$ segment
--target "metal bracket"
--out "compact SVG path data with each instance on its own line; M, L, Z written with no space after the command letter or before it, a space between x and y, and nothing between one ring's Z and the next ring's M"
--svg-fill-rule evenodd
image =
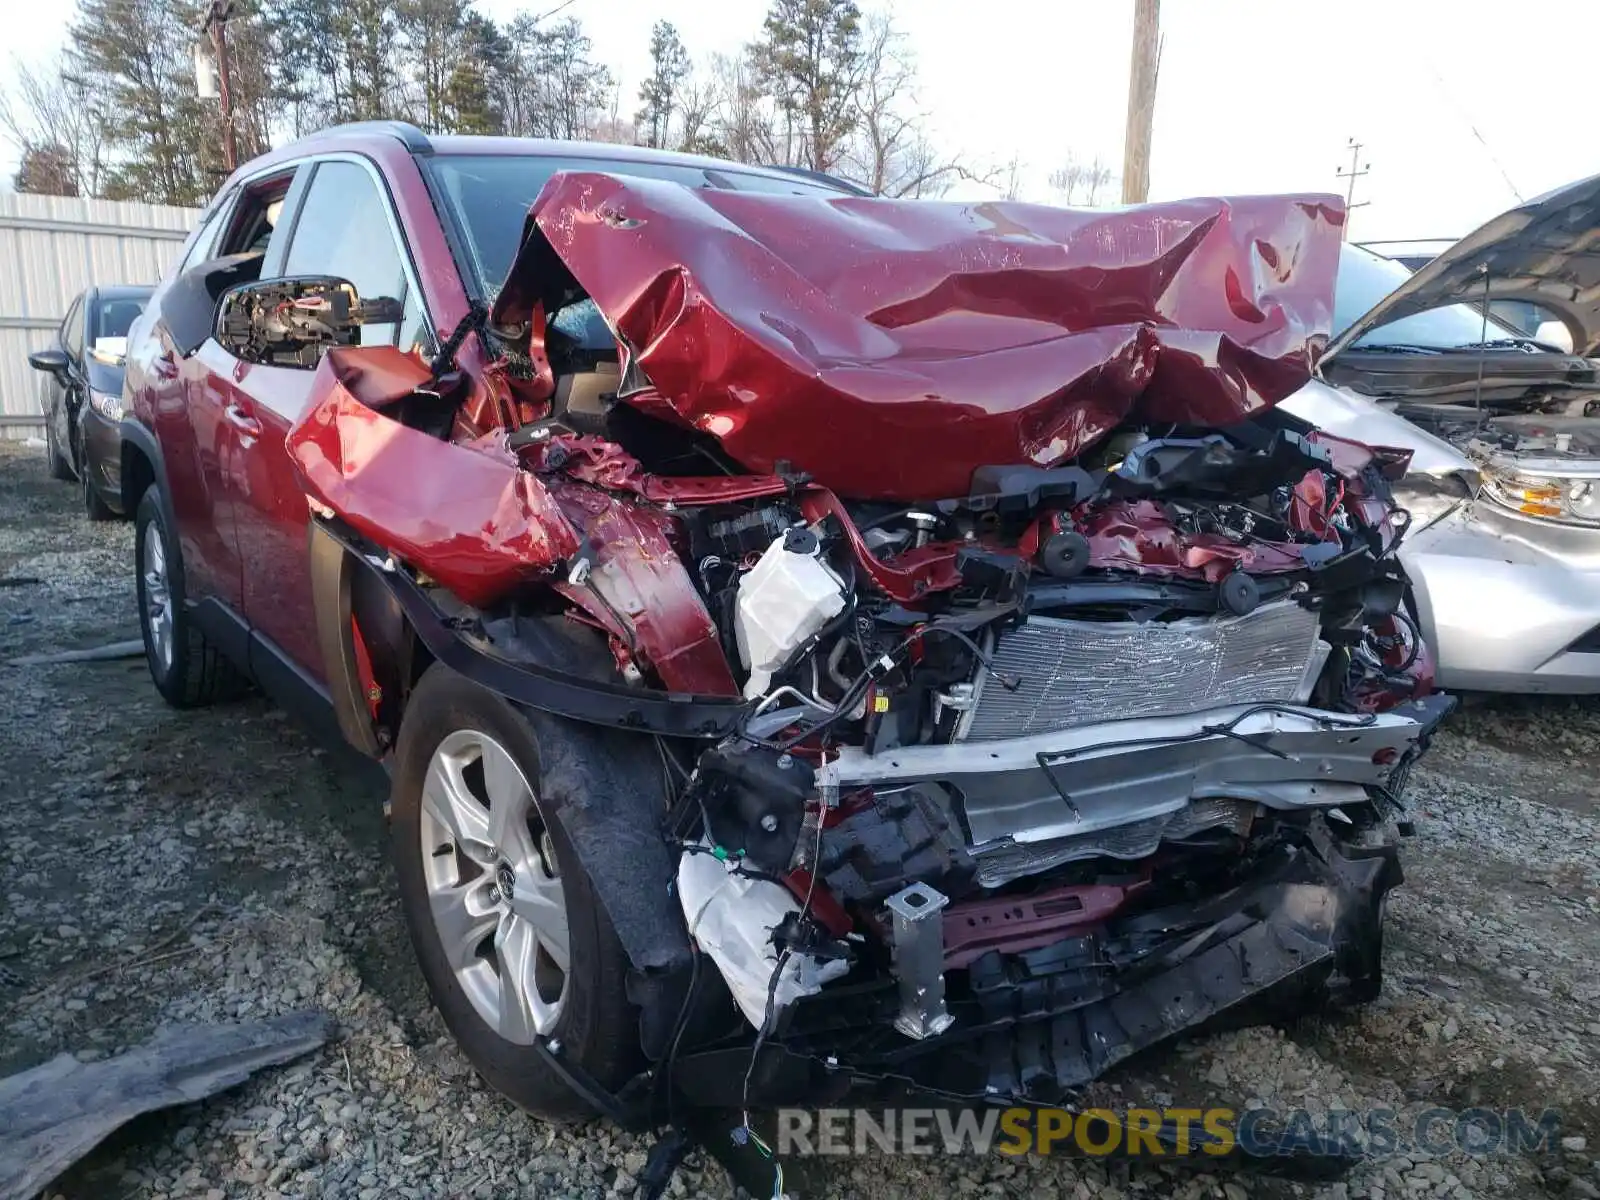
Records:
M908 885L885 902L892 917L894 970L899 984L901 1010L894 1023L896 1030L917 1041L943 1033L954 1022L945 1005L943 917L942 912L949 902L947 897L927 884L919 882Z

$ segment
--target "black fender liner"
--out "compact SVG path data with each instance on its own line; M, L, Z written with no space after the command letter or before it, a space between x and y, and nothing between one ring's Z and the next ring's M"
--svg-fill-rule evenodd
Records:
M126 416L118 424L121 449L120 455L122 498L124 510L131 515L137 506L139 496L129 496L126 490L133 475L127 470L127 458L130 448L141 454L150 464L168 527L174 531L178 528L163 454L157 437L150 428L134 417Z

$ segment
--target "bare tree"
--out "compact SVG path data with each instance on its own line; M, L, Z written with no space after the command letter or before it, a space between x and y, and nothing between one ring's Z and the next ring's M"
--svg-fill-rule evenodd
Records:
M723 96L716 80L695 70L682 83L679 96L680 124L679 149L687 152L712 154L726 156L728 152L714 133L714 124Z
M737 56L718 54L711 58L712 85L718 98L714 136L727 155L737 161L759 164L794 165L791 153L793 141L772 100L763 90L760 75L753 64L754 50L748 48Z
M1064 164L1052 170L1048 177L1049 186L1062 197L1064 204L1071 205L1077 202L1079 191L1085 182L1088 169L1078 162L1075 156L1069 154Z
M106 164L107 138L100 107L86 82L57 67L36 70L14 59L11 87L0 93L0 133L15 146L24 165L33 159L36 163L35 181L70 181L71 195L98 196ZM42 190L31 185L25 190Z
M959 179L993 182L999 175L998 170L974 171L958 157L947 157L938 151L927 131L927 117L918 104L916 63L913 52L887 12L873 12L866 20L861 52L861 73L856 95L856 132L843 159L860 181L876 194L893 198L927 198L942 195Z
M1083 180L1085 191L1085 204L1093 208L1098 202L1101 191L1114 181L1116 177L1109 166L1105 165L1098 153L1090 166L1084 171Z
M1023 174L1025 165L1018 154L1014 154L1001 170L996 186L1001 190L1003 198L1009 201L1017 201L1021 199Z

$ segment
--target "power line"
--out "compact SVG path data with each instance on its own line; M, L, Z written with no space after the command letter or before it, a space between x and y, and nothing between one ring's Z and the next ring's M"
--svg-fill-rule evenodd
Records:
M1370 174L1370 163L1360 162L1360 153L1364 146L1352 137L1347 142L1351 158L1349 169L1336 169L1335 176L1347 180L1346 203L1347 214L1356 208L1366 206L1370 201L1355 202L1354 198L1357 179ZM1342 236L1347 236L1349 223L1348 216L1342 231Z

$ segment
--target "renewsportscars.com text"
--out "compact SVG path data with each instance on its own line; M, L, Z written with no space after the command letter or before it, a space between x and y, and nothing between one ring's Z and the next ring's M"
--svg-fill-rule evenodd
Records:
M1263 1157L1310 1154L1378 1158L1402 1154L1413 1159L1459 1153L1477 1156L1518 1155L1551 1150L1560 1136L1560 1116L1555 1110L1433 1108L1405 1116L1391 1109L1309 1111L1304 1109L1134 1108L1124 1111L1015 1108L944 1108L777 1110L775 1151L781 1155L851 1155L872 1151L914 1154L1067 1154L1160 1157L1244 1155Z

